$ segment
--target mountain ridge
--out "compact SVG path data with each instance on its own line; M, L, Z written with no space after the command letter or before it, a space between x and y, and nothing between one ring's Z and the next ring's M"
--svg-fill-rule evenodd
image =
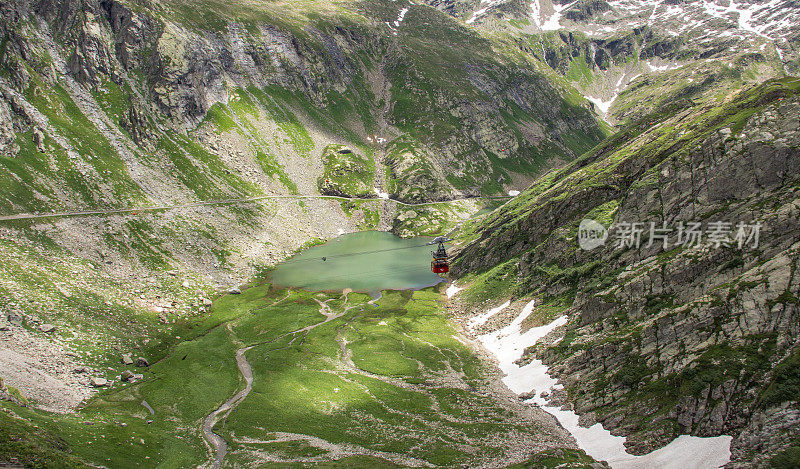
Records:
M782 370L792 365L797 348L797 217L797 177L788 169L796 165L800 80L788 77L745 90L724 106L690 106L647 118L644 126L625 129L564 169L551 172L512 201L467 229L474 239L458 253L453 271L463 278L467 300L493 302L498 296L537 297L549 315L566 314L570 319L557 340L528 350L521 365L537 357L547 364L567 389L549 392L552 403L572 407L588 425L599 421L608 429L627 436L627 448L636 454L646 453L685 433L701 436L734 435L732 467L769 467L771 458L791 449L800 430L793 421L797 409L790 379ZM698 221L705 227L720 220L730 225L732 240L738 223L762 224L758 246L749 237L738 245L716 248L706 242L693 246L652 244L649 222L671 226L673 243L677 224ZM580 220L591 219L621 231L623 223L642 222L641 242L625 248L613 232L601 249L585 251L576 244Z

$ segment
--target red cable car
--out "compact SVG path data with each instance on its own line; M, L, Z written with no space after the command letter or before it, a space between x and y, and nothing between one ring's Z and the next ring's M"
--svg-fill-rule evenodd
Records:
M449 264L448 255L446 250L443 244L444 240L437 238L438 242L438 248L436 252L432 251L433 260L431 262L431 271L436 274L449 273Z

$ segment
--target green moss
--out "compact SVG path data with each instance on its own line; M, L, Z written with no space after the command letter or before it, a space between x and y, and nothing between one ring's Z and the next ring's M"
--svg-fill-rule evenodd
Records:
M223 103L216 103L207 110L204 120L211 122L216 126L219 133L227 132L236 129L236 122L234 121L229 109Z
M48 118L51 124L60 130L85 162L90 166L102 183L110 188L113 200L126 204L144 202L146 198L139 187L131 178L126 164L98 130L80 110L67 93L60 85L50 86L43 83L34 75L29 86L25 91L25 98ZM82 196L82 204L91 207L103 206L98 201L96 195L103 192L96 181L77 168L75 162L68 158L65 151L57 151L56 168L62 170L69 187Z
M521 29L525 26L531 25L530 24L530 20L526 18L520 20L514 19L509 19L509 24L516 28Z
M569 68L565 76L570 82L585 84L591 83L593 79L592 71L589 68L585 60L584 56L580 55L569 62Z
M785 402L792 401L797 403L800 399L800 348L796 350L777 364L773 370L770 382L762 394L759 399L761 407L765 408L779 405Z
M131 219L124 224L124 230L128 237L128 244L137 254L137 258L149 268L155 270L167 269L170 266L168 252L163 246L163 237L160 233L156 233L154 229L147 221L140 219Z
M582 450L559 448L552 448L536 453L529 461L519 464L508 466L508 469L526 469L530 468L545 469L556 469L587 468L594 467L598 462L589 456Z
M497 299L510 297L515 291L517 286L517 265L518 259L511 259L507 261L481 273L466 275L462 280L469 285L460 295L471 303L478 304L490 300L496 301Z
M230 172L219 157L210 153L197 143L182 135L169 133L158 142L159 150L177 170L174 175L201 200L208 200L238 197L252 197L260 195L260 190L252 183L245 181Z
M639 384L654 373L654 371L648 367L643 357L637 356L629 356L618 372L614 375L613 380L620 383L624 386L635 389L639 386Z
M795 440L795 442L791 445L770 458L768 464L771 469L794 469L800 466L800 440Z
M699 398L709 387L714 388L733 378L746 382L755 379L767 372L769 365L769 357L773 353L775 345L775 337L768 336L747 336L745 346L731 346L727 344L718 344L708 347L693 363L676 374L665 375L641 384L635 399L656 404L661 410L670 409L681 397L692 396Z
M356 211L360 210L363 215L363 219L358 223L358 229L364 231L377 230L380 222L380 214L379 201L371 201L354 199L352 200L344 200L340 202L340 204L345 215L351 218L354 216Z
M101 86L94 89L92 93L96 100L100 105L104 112L119 126L130 107L130 88L126 85L124 88L110 80L104 80Z
M26 211L30 212L51 210L61 208L60 204L43 200L35 195L37 192L45 195L52 200L57 200L51 188L42 183L42 179L56 176L49 166L49 156L39 152L33 142L32 132L16 134L16 142L21 149L16 156L11 158L0 157L0 166L4 169L0 174L0 188L4 194L4 198L0 200L0 205L4 213L11 214L20 211ZM74 168L62 173L64 184L73 189L77 189L89 199L91 190L85 186L85 181ZM51 145L53 141L46 136L45 145Z
M645 298L645 303L644 307L645 311L654 314L658 314L663 310L668 309L674 306L674 294L667 294L663 293L656 295L647 295Z
M592 276L602 265L602 260L595 260L590 262L585 263L570 267L558 273L551 278L554 283L563 282L567 284L575 284L580 279Z
M273 155L269 154L265 151L258 149L256 152L256 160L264 172L266 174L273 178L277 177L282 184L289 189L292 194L297 194L298 192L296 183L290 179L284 168Z
M791 305L800 305L800 299L787 289L783 293L773 300L767 301L767 307L771 309L774 306L778 304Z
M248 92L257 98L259 102L270 114L273 119L288 137L291 144L297 153L302 156L307 158L311 158L311 153L314 148L314 143L308 131L295 114L285 105L281 105L278 100L269 95L266 91L253 86L247 88Z
M18 401L17 402L24 406L30 405L30 401L22 395L18 389L14 387L8 386L7 389L8 394ZM0 381L0 385L3 383Z
M30 412L14 404L0 401L0 461L8 462L30 468L83 468L89 466L74 455L71 447L59 434L48 429L38 427L32 420L23 417Z
M387 144L385 161L388 166L386 175L387 179L388 191L393 197L406 202L423 202L429 200L433 195L447 190L447 186L436 176L428 155L421 147L418 141L409 135L403 135ZM453 181L449 176L447 181ZM469 179L474 181L474 177Z

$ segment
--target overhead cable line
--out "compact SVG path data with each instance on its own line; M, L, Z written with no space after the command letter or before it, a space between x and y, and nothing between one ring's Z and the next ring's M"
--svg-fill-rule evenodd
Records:
M335 259L347 257L386 252L410 249L418 248L430 245L426 243L421 245L408 246L393 248L381 249L338 254L327 256L323 256L311 258L304 257L304 258L293 259L288 261L293 263L310 261L325 260Z
M348 253L336 254L328 256L310 257L312 258L306 257L286 260L286 263L295 263L313 261L326 261L332 259L336 259L354 256L372 254L418 248L435 245L431 242L430 242L424 244L392 248L363 251ZM459 236L459 237L448 239L448 243L463 238L467 236Z

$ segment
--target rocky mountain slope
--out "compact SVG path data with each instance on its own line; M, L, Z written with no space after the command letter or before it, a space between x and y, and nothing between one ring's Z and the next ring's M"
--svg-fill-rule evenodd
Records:
M798 81L784 76L798 71L797 2L733 3L478 0L276 1L265 2L125 0L0 0L0 391L0 455L30 451L32 465L64 460L64 466L145 464L148 457L178 467L208 460L203 420L233 443L235 463L316 462L347 456L360 463L481 464L569 459L575 466L593 464L546 415L506 395L444 323L437 294L393 295L376 307L368 298L271 290L230 288L262 273L300 249L353 230L382 229L406 236L444 233L492 203L477 199L534 186L490 216L465 224L470 239L453 270L472 286L463 295L470 309L505 296L538 296L544 305L525 327L568 313L571 318L558 342L545 341L527 354L545 360L567 386L551 398L574 408L586 423L597 421L626 436L633 453L661 446L679 434L734 435L734 465L773 464L797 441L798 207ZM236 414L232 429L215 427L211 413L238 390L237 353L263 353L255 373L273 373L262 338L250 335L264 320L297 334L280 354L291 366L278 370L302 392L310 388L292 371L310 365L330 384L311 412L321 440L274 421L275 442L245 435L254 422ZM761 224L760 245L661 248L656 244L616 250L612 244L587 252L574 246L579 222L584 216L617 228L624 222ZM404 352L361 336L353 324L377 334L398 315L433 323L400 341ZM424 427L412 444L339 427L330 416L344 407L353 423L368 415L381 417L373 430L406 437ZM472 424L504 436L496 448L469 432ZM288 316L258 316L284 296L291 298ZM130 372L140 355L155 364L147 377ZM336 322L306 339L319 313ZM439 417L416 405L420 398L445 410ZM175 416L174 421L146 422L154 411ZM276 408L301 406L290 391ZM277 447L286 457L276 462L264 445ZM319 361L295 361L311 347ZM518 441L525 442L509 460L504 449ZM80 447L85 441L108 437L109 444ZM611 129L598 115L623 129L606 141ZM120 385L98 398L108 379ZM415 425L400 422L399 415L415 414ZM460 453L438 443L456 440ZM263 381L248 389L268 394ZM377 356L397 366L368 363ZM510 422L493 418L511 409ZM415 366L439 371L417 375ZM176 403L176 393L193 390Z
M800 7L791 0L759 1L704 1L700 2L645 0L606 1L600 0L556 1L483 0L479 2L454 0L449 2L429 2L458 17L498 36L506 36L527 53L545 62L580 90L610 122L620 123L638 119L661 106L684 97L706 102L716 102L747 84L753 84L786 74L797 74L800 69Z
M771 467L792 451L800 436L797 377L800 282L797 273L799 255L800 185L795 169L800 163L800 79L784 78L746 90L720 106L679 103L629 126L564 169L548 173L518 197L467 230L475 239L459 252L454 270L470 288L462 294L471 301L498 302L506 295L539 297L540 311L529 320L533 325L565 313L570 318L558 338L528 350L527 360L541 358L567 388L550 396L553 402L573 407L585 425L600 422L614 433L627 436L627 449L639 455L668 443L678 435L733 435L731 467ZM593 239L580 229L596 229ZM579 232L583 240L595 243L578 245Z
M86 376L73 376L70 371L130 345L136 336L165 333L173 324L205 313L209 296L248 279L305 246L348 232L367 229L393 230L402 235L433 234L482 208L485 203L467 198L523 188L536 173L571 160L603 138L605 131L584 99L535 60L508 49L431 7L405 2L266 2L256 3L69 0L64 2L9 0L0 2L0 211L4 265L0 272L4 327L19 316L32 335L12 331L2 337L5 345L48 376L64 376L86 383ZM61 400L62 392L53 387L42 400L58 410L81 398ZM77 213L91 214L15 219L20 214ZM44 324L56 326L57 340L37 328ZM452 202L411 207L399 203ZM75 359L57 360L69 352Z
M439 201L503 193L509 188L522 187L535 173L579 155L603 137L603 131L583 100L568 86L552 82L531 59L506 50L430 7L392 2L241 5L234 8L224 2L207 2L200 10L191 2L5 2L1 6L4 18L0 52L1 182L5 190L0 206L3 215L172 205L277 195L340 195L353 201L269 201L249 206L199 206L190 213L159 210L147 217L119 217L91 221L63 219L13 225L42 234L68 251L126 274L142 269L182 264L221 283L231 281L220 265L248 269L273 263L312 238L328 238L342 231L395 226L396 205L380 202L377 194L407 202ZM474 205L456 203L439 212L443 223L476 209ZM329 149L354 156L351 166L335 175ZM408 234L431 229L409 221L395 227ZM159 239L158 247L136 239Z

